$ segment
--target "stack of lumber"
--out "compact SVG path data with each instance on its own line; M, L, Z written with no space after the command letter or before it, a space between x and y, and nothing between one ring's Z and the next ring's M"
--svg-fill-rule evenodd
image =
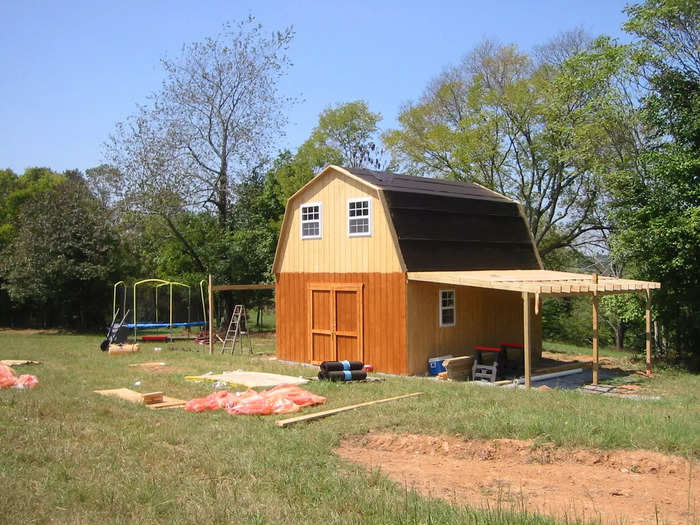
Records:
M454 357L443 361L443 366L445 367L447 374L447 378L454 381L465 381L470 378L474 361L474 356L462 356L460 357Z
M160 409L182 407L187 401L167 396L162 392L154 392L142 394L127 388L116 388L118 389L98 390L93 391L99 395L115 397L134 403L146 405L149 409Z

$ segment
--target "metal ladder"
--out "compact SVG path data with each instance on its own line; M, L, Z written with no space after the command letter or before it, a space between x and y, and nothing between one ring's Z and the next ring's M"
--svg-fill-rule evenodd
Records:
M252 344L249 336L247 324L247 318L244 305L235 305L221 349L222 354L226 352L228 343L231 342L231 353L234 354L236 342L240 341L241 352L243 350L243 339L244 335L248 339L249 352L252 353Z

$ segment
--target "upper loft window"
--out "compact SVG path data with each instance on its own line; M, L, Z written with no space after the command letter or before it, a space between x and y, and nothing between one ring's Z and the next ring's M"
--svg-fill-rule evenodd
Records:
M322 226L321 222L322 218L322 203L307 203L302 205L301 206L301 239L318 239L322 237Z
M371 219L371 198L363 198L361 199L348 199L348 234L350 237L365 236L372 236Z
M455 326L456 322L455 307L455 290L440 290L439 317L439 326Z

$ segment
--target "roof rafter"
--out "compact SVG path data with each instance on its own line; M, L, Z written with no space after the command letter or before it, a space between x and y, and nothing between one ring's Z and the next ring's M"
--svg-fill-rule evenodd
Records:
M661 284L657 282L624 279L602 276L598 276L598 283L594 282L593 275L545 270L485 270L481 271L455 271L407 272L408 281L429 282L465 286L557 296L570 295L603 295L634 292L660 288Z

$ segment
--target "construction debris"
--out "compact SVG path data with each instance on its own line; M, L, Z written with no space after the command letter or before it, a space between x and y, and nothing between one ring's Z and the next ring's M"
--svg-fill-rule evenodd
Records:
M7 366L12 367L25 365L29 365L40 364L40 362L39 361L27 360L16 360L9 359L5 360L0 360L0 363Z
M307 415L281 420L276 422L277 426L284 427L298 422L309 421L362 407L377 404L384 403L400 399L421 395L423 392L416 392L414 393L408 394L377 400L356 404Z
M243 385L250 388L261 387L271 387L285 384L290 385L299 385L307 383L309 381L300 377L258 372L250 372L238 370L236 371L225 371L220 374L213 374L211 371L206 374L197 376L184 376L187 381L204 381L219 382L231 385Z
M184 406L187 401L166 396L161 392L156 392L144 394L125 388L117 388L119 389L97 390L93 392L105 396L116 397L137 404L145 404L148 408L153 409L175 408Z
M26 374L21 375L18 377L13 369L3 364L0 364L0 388L10 388L10 387L18 389L33 388L39 384L38 378L34 375Z
M148 393L142 394L143 403L147 405L159 404L164 402L164 396L163 392L152 392Z
M127 354L139 352L140 348L139 344L125 344L121 345L111 344L109 346L108 354L113 355Z
M593 394L598 394L607 397L613 397L636 400L647 401L657 401L662 398L659 396L646 396L635 394L642 389L639 385L585 385L580 389L582 393Z
M464 381L470 379L474 362L474 356L461 356L459 357L450 358L443 361L444 368L445 366L447 378L454 381Z
M312 393L294 385L280 385L266 391L258 392L250 389L243 392L230 393L226 391L215 392L204 398L196 398L186 402L185 410L196 412L224 409L231 415L264 415L289 413L298 411L302 407L326 403L326 398Z

